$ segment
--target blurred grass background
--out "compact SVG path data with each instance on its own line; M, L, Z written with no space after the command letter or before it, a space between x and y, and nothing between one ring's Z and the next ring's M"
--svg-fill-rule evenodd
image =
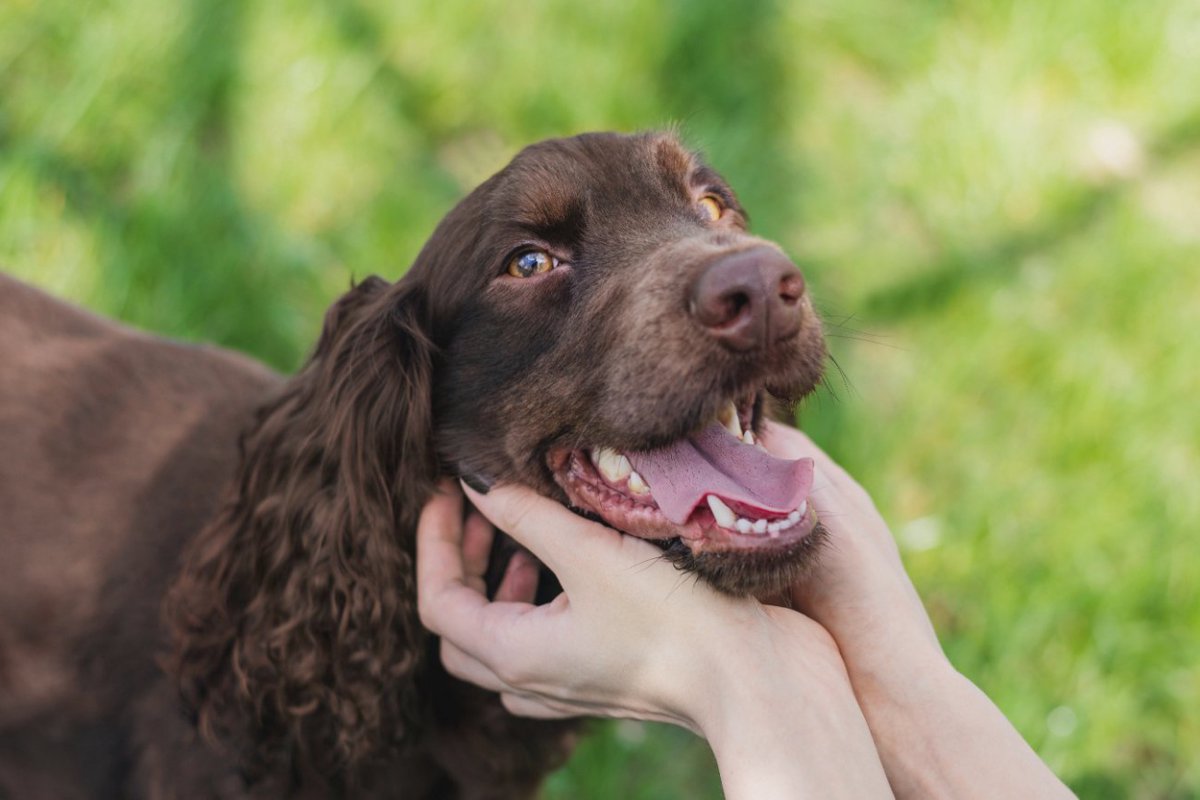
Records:
M213 341L253 353L284 371L296 367L315 336L323 309L357 275L399 276L443 212L530 140L594 129L634 130L675 123L737 187L760 233L782 242L804 267L825 311L841 374L801 412L801 422L868 486L891 522L953 662L989 693L1054 769L1084 797L1179 798L1200 796L1200 377L1200 4L1194 0L977 0L639 3L217 0L6 0L0 7L0 261L6 270L98 311L173 337ZM704 744L677 730L624 722L603 726L547 785L546 798L718 798L715 770Z

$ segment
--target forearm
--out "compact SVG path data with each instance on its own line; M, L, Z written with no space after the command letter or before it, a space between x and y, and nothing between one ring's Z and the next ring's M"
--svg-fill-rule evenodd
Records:
M718 765L725 797L731 800L754 800L778 798L889 798L893 796L866 724L856 706L836 711L831 707L782 710L776 705L757 722L727 737L710 741Z
M853 674L854 686L889 780L897 798L1069 798L1073 795L1052 773L987 696L940 657L913 668L869 675Z

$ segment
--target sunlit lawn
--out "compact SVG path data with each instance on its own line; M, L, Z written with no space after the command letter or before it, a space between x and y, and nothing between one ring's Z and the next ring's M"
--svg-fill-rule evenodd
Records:
M10 0L0 5L0 259L9 271L95 309L169 336L217 341L294 369L311 343L324 306L357 275L398 276L453 201L531 140L596 128L631 130L675 123L738 188L759 232L782 242L805 268L825 312L840 369L800 418L871 490L893 526L952 660L997 701L1048 762L1084 797L1184 798L1200 795L1200 369L1200 4L1186 0L951 3L813 0L802 3L287 3L280 0L192 0L186 3ZM703 744L676 729L604 724L546 789L547 798L719 797L712 760Z

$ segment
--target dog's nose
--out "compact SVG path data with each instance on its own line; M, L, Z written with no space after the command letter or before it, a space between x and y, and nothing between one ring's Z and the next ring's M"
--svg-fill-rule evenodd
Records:
M745 351L769 346L795 335L800 329L802 318L801 300L806 286L801 273L789 259L775 248L757 247L719 257L703 271L692 287L690 309L693 316L711 335L733 351Z

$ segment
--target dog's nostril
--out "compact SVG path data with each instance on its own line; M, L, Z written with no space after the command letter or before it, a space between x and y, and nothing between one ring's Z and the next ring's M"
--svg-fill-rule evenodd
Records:
M751 298L744 292L738 291L734 291L722 298L720 320L715 324L723 324L735 320L747 308L751 305Z
M782 278L779 285L779 296L785 305L790 306L794 306L800 301L803 296L805 288L804 280L801 274L795 272Z

